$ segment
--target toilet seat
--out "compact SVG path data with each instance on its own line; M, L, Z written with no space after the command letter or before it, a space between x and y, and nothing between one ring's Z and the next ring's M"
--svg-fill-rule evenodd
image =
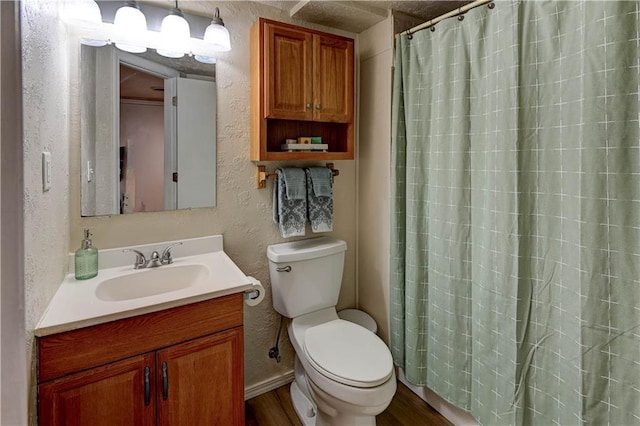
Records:
M389 349L379 337L362 327L350 322L338 319L317 325L309 328L305 331L304 346L304 351L311 366L321 374L330 379L346 385L362 388L369 388L381 385L389 379L393 372L393 361Z

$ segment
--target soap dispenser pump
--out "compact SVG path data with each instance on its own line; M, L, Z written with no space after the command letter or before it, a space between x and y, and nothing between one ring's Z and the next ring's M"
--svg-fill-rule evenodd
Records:
M84 229L84 238L82 241L81 247L75 252L75 278L78 280L83 280L95 277L98 273L98 251L92 244L91 235L88 229Z

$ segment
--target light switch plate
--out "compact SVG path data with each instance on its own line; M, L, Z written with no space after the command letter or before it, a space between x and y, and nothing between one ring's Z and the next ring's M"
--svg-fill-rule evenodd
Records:
M43 192L49 191L51 187L51 152L42 152L42 172Z

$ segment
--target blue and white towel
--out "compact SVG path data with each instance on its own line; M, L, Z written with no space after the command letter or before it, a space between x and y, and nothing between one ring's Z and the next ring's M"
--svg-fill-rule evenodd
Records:
M325 167L314 167L305 169L306 179L308 217L311 224L312 232L316 233L332 231L333 203L332 180L332 171Z
M305 172L299 168L282 168L276 170L276 178L274 183L273 196L273 219L275 223L279 225L280 231L283 238L305 235L305 230L307 207L307 194L305 176Z

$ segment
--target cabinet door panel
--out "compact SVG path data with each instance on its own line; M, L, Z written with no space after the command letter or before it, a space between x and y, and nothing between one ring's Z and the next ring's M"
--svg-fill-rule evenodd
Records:
M38 388L39 406L39 425L89 425L96 426L135 425L150 426L155 424L155 388L153 368L155 360L153 354L147 354L96 368L41 384ZM145 372L147 372L149 397L145 402Z
M313 116L313 111L309 104L313 103L312 86L312 35L303 31L266 24L265 29L265 55L267 62L265 73L265 85L267 89L265 99L266 105L265 112L267 118L274 118L304 120L311 120Z
M314 85L314 115L313 119L318 121L341 122L345 123L352 122L353 118L354 69L353 48L353 42L315 34L313 41L314 47L314 68L315 72Z
M233 425L244 426L243 330L239 327L227 331L164 349L157 352L158 416L158 425Z

